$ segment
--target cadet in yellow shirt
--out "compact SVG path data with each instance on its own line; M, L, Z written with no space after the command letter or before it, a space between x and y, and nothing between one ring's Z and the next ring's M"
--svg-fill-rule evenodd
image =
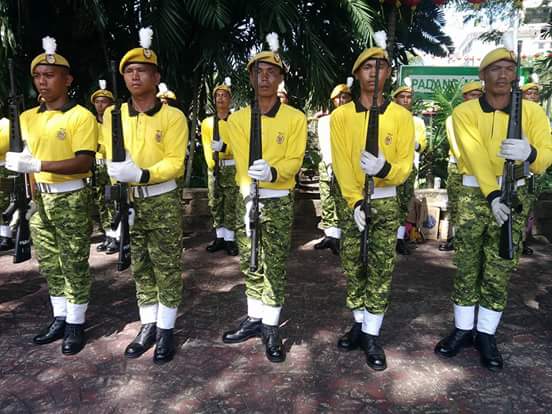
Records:
M498 255L501 225L505 222L509 209L501 200L500 182L505 159L529 163L531 172L542 173L552 162L552 142L548 120L542 108L535 103L523 100L522 107L522 129L523 139L507 139L507 129L511 99L511 86L516 78L516 65L514 53L505 48L498 48L486 55L481 62L479 70L480 79L484 81L485 93L480 99L467 101L458 106L453 113L454 135L458 145L460 171L463 175L463 190L458 202L457 229L455 240L455 262L458 269L455 276L452 296L455 327L451 333L437 344L434 352L445 357L453 357L464 347L473 345L475 328L475 346L479 350L482 365L493 371L502 369L503 361L496 344L495 334L507 301L507 286L510 273L517 265L522 232L530 208L525 180L517 181L518 196L523 208L522 213L513 213L513 226L514 244L517 248L514 260L505 260ZM475 309L478 305L477 323L475 326Z
M458 148L454 134L452 119L452 115L446 119L445 125L447 137L449 145L449 158L447 176L447 207L449 219L449 234L451 234L447 241L439 245L439 251L450 251L454 249L453 244L453 240L455 229L457 205L460 194L462 190L462 176L459 172L458 166L459 158ZM483 92L482 84L478 81L465 83L462 88L462 92L463 100L478 99L482 96Z
M186 117L181 111L171 106L162 104L155 96L160 79L155 51L150 50L152 29L140 29L141 47L132 49L126 53L120 61L119 68L131 97L121 108L122 127L127 158L122 162L111 162L112 140L106 138L104 142L107 150L109 175L115 180L128 183L135 213L134 223L130 230L132 261L131 267L136 286L141 328L137 336L126 348L125 355L129 358L137 358L155 344L154 363L161 364L172 360L175 350L173 331L182 292L182 230L180 201L175 180L182 172L188 137ZM105 137L111 137L112 108L107 108L101 133Z
M6 156L6 168L22 173L34 173L38 191L36 199L38 211L30 220L31 233L41 272L46 278L54 315L54 320L47 329L34 338L35 344L47 344L63 337L62 352L69 355L78 353L85 345L84 324L91 283L88 263L91 232L92 228L89 209L91 193L84 180L90 176L97 145L97 126L93 116L89 111L69 99L67 92L73 80L68 60L56 53L56 40L47 36L42 42L45 52L34 58L30 66L34 85L42 98L40 106L25 111L20 118L23 138L26 142L26 149L21 153L8 152Z
M523 93L523 99L525 99L536 103L540 103L540 87L541 86L536 83L531 82L526 84L521 87L521 89Z
M236 181L239 186L242 197L238 197L239 211L245 223L237 228L241 269L245 276L248 315L236 329L224 333L223 338L224 343L241 342L253 337L262 336L266 349L266 357L273 362L282 362L286 357L278 329L280 313L284 300L286 277L286 263L291 241L291 228L293 220L293 199L291 193L295 186L295 177L301 167L306 147L307 133L306 116L301 112L279 101L277 94L278 86L284 76L284 67L277 52L260 52L248 64L250 82L256 90L261 115L262 159L250 159L251 106L247 106L231 115L228 122L228 137L236 162ZM261 237L258 270L254 272L249 269L251 246L249 230L251 202L249 198L252 179L257 180L260 187L261 216L259 222Z
M227 120L230 113L231 97L231 89L226 83L216 86L213 92L218 132L218 140L214 140L215 115L204 119L201 124L201 132L204 156L208 169L208 178L209 204L213 218L213 224L216 234L215 240L206 248L208 252L215 252L224 249L230 255L235 257L238 253L238 248L235 239L235 230L239 221L236 207L236 203L239 193L235 180L236 169L231 148L228 143ZM218 155L218 165L215 164L214 155L215 151Z
M113 216L112 209L105 199L105 186L111 184L107 172L105 147L102 136L100 133L96 157L93 181L94 201L94 206L99 217L100 230L104 233L103 239L96 247L96 251L112 254L119 252L119 245L116 233L111 228ZM101 130L101 126L105 110L114 103L114 98L112 93L106 89L106 80L99 80L99 84L100 88L93 93L90 100L94 108L99 129Z
M0 190L0 251L7 251L13 249L14 245L12 238L12 232L9 226L9 223L4 223L2 218L1 213L7 209L10 203L10 197L9 193ZM6 177L9 175L9 171L5 167L5 155L8 151L9 147L9 120L6 118L0 118L0 177Z
M406 228L403 224L408 214L408 205L411 199L414 195L414 190L415 182L419 166L419 158L421 153L425 150L427 146L426 129L424 121L422 118L413 115L415 136L415 145L414 166L407 180L402 185L397 188L397 194L401 210L401 217L402 215L401 225L397 231L397 239L396 250L398 254L407 255L411 253L405 241L406 232ZM392 94L393 100L400 105L412 113L413 95L413 89L408 86L401 86Z
M350 331L339 338L338 345L339 350L349 351L360 347L365 351L367 365L376 370L383 370L387 367L384 350L377 342L389 298L391 279L395 264L395 237L399 222L399 208L395 188L406 180L412 169L414 153L414 130L412 116L409 111L393 102L383 100L383 89L385 81L391 74L391 68L386 51L380 48L369 48L362 52L353 65L352 73L359 82L361 92L358 100L336 108L331 115L331 133L332 165L342 194L348 204L357 227L349 226L344 233L341 254L342 264L348 279L346 302L348 308L352 310L354 323ZM364 185L367 175L374 178L375 188L372 198L372 207L376 210L369 224L369 241L368 269L365 274L360 257L360 233L366 225L366 219L361 207ZM379 119L378 156L365 151L369 112L375 94L380 112ZM375 90L376 65L379 60L379 90Z
M341 228L340 217L341 212L339 206L342 197L339 194L332 168L330 125L330 115L329 114L319 118L317 124L317 132L321 158L319 165L319 184L321 211L321 220L319 226L324 232L324 238L313 246L316 249L324 249L329 248L334 254L339 255L340 242L342 230ZM352 94L350 89L349 82L352 86L353 77L349 77L348 84L339 84L335 86L330 95L330 100L335 108L345 104L352 100Z

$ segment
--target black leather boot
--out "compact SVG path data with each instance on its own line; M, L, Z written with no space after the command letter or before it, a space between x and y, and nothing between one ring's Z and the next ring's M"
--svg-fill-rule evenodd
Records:
M446 242L440 244L438 248L441 251L450 251L454 250L453 240L454 240L453 238L449 238Z
M455 327L452 332L447 336L438 342L434 350L436 354L446 357L453 357L458 354L461 349L465 347L469 347L473 345L473 332L470 330L462 330Z
M175 347L173 329L165 329L157 328L157 335L156 346L154 352L153 362L156 364L163 364L168 362L172 360L174 356L175 352Z
M475 345L476 349L480 352L480 356L482 365L492 371L500 371L503 367L503 360L499 350L498 349L496 343L496 339L494 335L486 334L487 333L476 332Z
M150 323L142 325L138 334L135 338L127 347L125 351L125 356L128 358L137 358L139 357L155 344L157 332L156 323Z
M323 249L330 248L333 253L333 254L337 255L339 254L340 244L339 246L340 240L338 239L333 237L327 236L325 236L322 240L314 245L314 248L318 250Z
M234 241L225 241L225 248L228 255L233 256L237 256L239 253L238 247L236 242Z
M235 343L243 342L251 338L261 336L261 326L262 324L261 319L253 319L247 316L240 324L237 329L228 331L224 333L222 338L223 342L228 344Z
M376 341L377 337L363 332L361 332L360 339L360 347L364 350L366 357L366 362L368 366L377 371L381 371L387 369L385 353L383 349Z
M62 353L66 355L73 355L78 353L82 350L84 346L86 341L85 339L84 324L74 324L66 323L64 337L62 345Z
M225 242L223 238L219 238L217 237L210 245L206 247L206 250L211 253L217 252L217 251L225 249L226 242Z
M337 345L340 350L346 351L350 351L354 350L358 348L360 344L360 338L362 323L355 322L350 330L339 338Z
M269 361L277 363L285 361L285 351L283 346L282 341L279 335L279 330L278 326L273 326L262 324L262 339L265 346L265 352L267 357Z
M534 252L532 248L529 247L526 241L525 240L522 244L522 254L526 256L534 255L533 254Z
M405 255L409 255L412 253L411 252L408 247L406 241L403 239L397 239L396 247L396 251L398 254Z
M4 237L0 237L0 251L8 251L13 249L14 248L14 244L12 239L10 238Z
M108 237L104 235L102 241L96 247L96 251L99 252L105 252L107 249L108 243L109 245Z
M64 337L65 327L66 323L64 318L55 318L46 329L33 338L33 343L40 345L47 344L55 341Z
M106 247L106 254L109 255L114 254L119 252L119 243L116 238L111 238L110 236L109 241L109 242Z

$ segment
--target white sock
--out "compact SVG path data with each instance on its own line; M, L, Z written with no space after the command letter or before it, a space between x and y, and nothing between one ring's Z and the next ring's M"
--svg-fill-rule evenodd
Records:
M472 330L474 326L475 314L475 306L463 306L454 304L454 315L455 327L462 330Z
M271 306L264 304L262 322L264 325L277 326L279 325L279 320L280 314L282 307L280 306Z
M50 296L50 300L52 305L53 311L53 315L56 319L56 317L61 318L66 318L67 316L67 301L65 297L61 296Z
M405 226L400 226L397 231L397 239L403 239L405 238L406 230Z
M362 324L362 329L361 327L362 332L375 336L378 336L380 331L383 320L384 314L373 314L365 309L363 313L364 313L364 318Z
M353 317L356 323L362 323L364 319L364 308L358 308L360 309L355 309L352 311L353 315Z
M158 311L158 303L153 303L155 304L151 304L139 306L139 311L141 324L157 323Z
M340 229L336 227L329 227L331 228L324 229L325 236L330 237L337 238L335 239L340 239L341 235L341 229Z
M479 332L485 333L490 335L494 335L499 324L501 319L502 313L485 308L480 305L478 313L477 330Z
M9 226L10 225L0 225L0 237L11 238L12 238L12 232Z
M264 305L261 300L252 298L251 297L247 297L248 315L249 317L257 319L262 319L263 315Z
M160 303L157 316L157 327L161 329L173 329L175 325L177 314L177 308L171 308L167 307Z
M224 240L227 241L235 241L235 232L226 228L224 230Z
M84 324L85 320L85 314L89 303L83 304L74 304L67 301L67 311L66 322L72 324Z
M224 238L225 230L223 227L220 227L216 229L216 238Z

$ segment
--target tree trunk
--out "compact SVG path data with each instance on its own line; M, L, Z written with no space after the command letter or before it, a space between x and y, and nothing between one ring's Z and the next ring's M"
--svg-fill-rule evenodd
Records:
M203 78L201 70L196 70L194 77L193 87L194 93L194 98L192 103L191 124L189 134L189 155L186 167L185 183L185 187L189 187L192 173L196 142L196 134L198 122L200 103L201 90L203 85Z

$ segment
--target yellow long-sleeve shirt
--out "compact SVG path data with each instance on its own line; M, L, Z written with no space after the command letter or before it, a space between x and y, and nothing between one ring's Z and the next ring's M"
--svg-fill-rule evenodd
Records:
M76 154L87 153L93 157L97 149L98 131L96 120L90 111L70 100L61 110L47 110L44 105L27 110L21 114L20 119L22 135L33 157L43 161L60 161L74 158ZM60 183L72 180L85 178L91 175L90 172L78 174L65 175L46 172L40 172L34 176L37 182L48 183Z
M498 196L500 189L497 178L503 174L504 159L497 156L502 142L506 137L509 116L507 112L493 109L483 97L478 100L473 100L462 103L454 111L452 116L455 136L462 165L459 167L462 174L475 176L483 194L490 201ZM524 137L532 146L533 150L529 158L530 168L533 173L540 174L552 164L552 140L550 127L545 112L538 104L524 100L522 107L522 132Z
M343 195L349 206L352 207L363 198L363 191L365 180L365 175L360 166L360 156L365 147L366 135L369 119L369 111L358 102L351 102L335 109L331 115L331 140L333 169ZM379 116L379 128L378 147L387 162L378 177L374 178L375 187L395 186L403 183L409 175L413 164L415 140L413 118L409 111L393 102L385 103Z
M211 149L211 144L214 132L214 115L203 120L201 124L201 133L204 156L207 166L210 170L214 169L213 151ZM227 121L219 118L219 135L225 146L224 151L219 151L219 159L225 159L223 160L233 159L232 150L227 138L228 132Z
M1 118L0 121L0 161L4 161L6 152L8 152L9 148L9 120L6 118Z
M155 184L177 178L183 174L184 162L188 140L188 128L185 115L179 109L158 102L155 107L144 113L140 113L127 103L121 105L121 114L125 148L129 153L134 163L141 168L149 171L149 182L139 184ZM111 131L112 119L111 115L112 106L105 111L102 127L103 144L106 148L108 159L112 159L112 148Z
M275 105L268 113L261 116L262 148L262 157L273 169L273 182L260 182L260 188L292 190L295 185L295 177L302 164L306 146L307 136L307 123L305 115L300 111L290 106L277 101ZM251 180L248 175L250 139L251 107L248 106L232 114L228 121L229 143L232 148L236 162L236 182L243 197L248 196Z

